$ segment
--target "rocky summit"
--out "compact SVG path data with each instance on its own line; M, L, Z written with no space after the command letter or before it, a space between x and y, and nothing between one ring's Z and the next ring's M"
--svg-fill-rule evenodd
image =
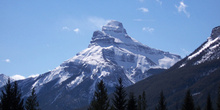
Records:
M211 35L211 38L214 39L218 37L220 37L220 26L216 26L218 27L213 28Z

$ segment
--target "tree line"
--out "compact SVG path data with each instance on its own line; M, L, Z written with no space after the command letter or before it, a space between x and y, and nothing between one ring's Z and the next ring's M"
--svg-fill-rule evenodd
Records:
M2 94L0 98L1 99L0 106L0 110L40 110L38 101L37 100L37 96L35 92L35 88L33 88L30 96L26 99L25 103L24 104L24 99L21 98L22 95L20 89L19 91L18 85L16 81L13 82L15 83L11 83L9 78L8 81L4 87L4 90L0 91L2 92Z
M115 87L115 90L113 94L113 98L110 100L108 97L107 90L107 88L106 88L103 80L101 80L98 84L97 82L97 87L94 93L93 99L92 100L88 108L88 110L147 110L147 103L145 91L140 95L139 95L137 99L134 94L135 93L130 92L127 99L127 94L124 87L122 83L122 79L120 78L118 79L118 83ZM182 106L180 109L176 108L178 110L202 110L200 106L195 107L195 106L192 94L191 94L190 90L187 90L187 91L184 98ZM161 91L157 106L156 105L155 110L169 110L167 109L166 100L163 91ZM206 105L204 109L205 110L214 110L212 104L211 98L210 95L208 95ZM215 110L220 110L220 88L219 86L217 100L216 106L217 104L217 109Z
M107 88L106 88L103 80L102 80L98 83L92 100L89 106L88 110L147 110L148 108L145 91L143 91L141 95L139 95L137 99L134 94L134 93L130 92L132 93L127 94L125 90L125 88L122 83L122 79L120 78L118 79L118 83L115 87L115 90L113 94L113 98L110 100L107 93ZM8 79L8 81L4 87L4 90L1 90L2 94L0 97L1 101L0 102L0 110L40 110L39 104L37 100L37 96L35 92L35 88L32 89L31 95L27 98L25 102L23 101L25 100L20 97L22 96L21 92L18 87L18 85L16 81L12 83L11 84L10 79ZM185 95L181 109L176 108L178 109L176 110L202 110L200 106L195 107L195 106L192 94L191 94L190 90L188 90ZM167 109L166 100L163 91L161 91L157 106L156 105L155 110L169 110ZM206 103L204 110L214 110L212 104L212 103L210 95L208 95ZM220 88L219 86L217 100L216 106L217 104L217 109L215 110L220 110Z

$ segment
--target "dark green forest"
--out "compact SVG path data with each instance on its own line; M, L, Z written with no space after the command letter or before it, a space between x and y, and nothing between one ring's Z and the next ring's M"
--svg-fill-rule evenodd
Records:
M113 94L113 97L109 98L108 91L103 80L101 80L98 84L97 82L96 89L93 99L90 104L88 108L88 110L148 110L148 103L151 100L147 100L147 91L143 91L142 94L136 96L133 92L127 93L122 83L122 79L120 77L118 80L118 84L115 86L115 90ZM33 88L30 95L26 100L24 103L24 99L21 98L22 95L20 89L19 89L16 81L12 83L11 84L10 79L9 78L7 83L2 91L0 107L1 110L40 110L38 101L37 100L37 96L35 92L35 88ZM215 107L217 109L215 110L220 110L220 87L219 85L218 92L216 98L217 99L211 99L210 94L207 95L206 103L203 104L206 106L202 108L201 105L195 103L195 102L191 93L189 89L187 90L183 99L182 100L183 102L180 107L176 107L176 110L214 110ZM155 107L155 110L168 110L167 105L166 98L163 91L162 90L158 96L158 102ZM217 103L212 103L213 100L216 100Z
M129 95L127 94L123 85L122 84L122 80L121 77L118 81L118 85L115 86L115 92L113 93L113 97L110 99L107 94L107 90L106 88L103 80L100 81L97 85L96 91L95 91L93 99L89 106L88 110L148 110L148 105L147 103L151 101L149 100L148 102L146 99L147 94L146 96L147 91L143 91L143 93L137 96L135 96L133 92L130 92ZM180 107L176 107L176 110L213 110L214 106L216 106L216 110L220 110L220 85L218 89L218 94L216 97L216 99L211 99L210 95L207 96L206 103L204 103L205 107L203 108L202 109L201 105L195 104L195 102L190 90L188 89L185 94L184 98L182 100L183 102ZM155 110L168 110L166 100L166 96L165 98L164 94L162 90L159 95L158 102L156 106L155 105ZM212 103L212 100L216 100L217 103Z

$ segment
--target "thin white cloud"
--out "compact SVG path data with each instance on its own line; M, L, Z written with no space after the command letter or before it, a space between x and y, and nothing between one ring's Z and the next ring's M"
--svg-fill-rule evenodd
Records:
M142 30L145 31L152 33L155 29L150 27L143 27Z
M69 27L65 26L61 28L63 29L61 30L65 30L70 31L71 29Z
M99 28L99 29L103 26L107 24L110 20L102 19L104 18L94 17L89 17L88 19L89 23L90 23L97 28Z
M5 59L4 62L9 63L12 61L9 59Z
M190 17L190 13L186 11L186 8L187 6L182 0L179 5L180 6L175 5L175 6L180 14L182 12L189 18Z
M80 31L79 28L77 28L73 30L76 34L77 33Z
M20 75L15 75L10 77L13 79L16 80L21 80L25 79L25 77Z
M76 33L77 33L81 30L78 28L72 29L66 26L65 26L61 28L63 29L61 30L68 31L72 31Z
M143 8L138 8L138 10L143 11L141 12L146 13L150 11L146 8L142 7Z
M155 1L157 2L161 5L162 5L162 1L158 0Z

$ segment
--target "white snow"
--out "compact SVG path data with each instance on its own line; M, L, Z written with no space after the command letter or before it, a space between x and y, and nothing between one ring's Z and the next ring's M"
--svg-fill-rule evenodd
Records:
M181 68L185 66L187 64L183 63L182 66L181 64L179 68Z
M202 58L195 63L196 65L204 62L208 60L212 60L212 57L211 57L214 53L215 55L215 49L219 47L220 45L220 43L217 44L213 46L211 46L210 45L209 50L203 57L202 55Z
M11 76L12 79L17 80L21 80L25 79L25 77L21 75L15 75Z
M52 73L50 74L43 79L41 83L44 84L45 84L55 79L60 77L61 75L61 73L65 72L63 71L63 67L60 66L58 67L50 72ZM41 84L40 83L40 85L41 85Z
M193 55L189 56L187 60L190 60L198 55L202 52L205 51L205 52L206 53L202 56L203 57L195 62L194 61L194 65L197 65L206 61L211 60L214 58L220 56L216 54L219 54L215 52L216 50L220 45L220 43L216 41L219 41L220 39L220 37L218 37L214 39L213 39L210 37L209 37L207 42L206 42L202 48L195 53ZM204 50L208 50L206 51Z
M159 63L160 67L167 69L168 68L175 64L178 60L179 59L170 58L165 56L164 58L160 59L159 58Z
M35 78L39 76L41 74L35 74L28 76L28 78Z
M85 76L83 73L79 76L78 76L72 81L68 84L67 83L67 87L71 88L72 89L76 87L78 85L83 81L83 77Z
M219 41L219 37L218 37L213 40L210 38L209 37L207 42L200 50L188 57L188 60L190 60L198 55L207 48L213 43L217 41L218 39Z
M196 92L198 93L193 93L192 96L195 96L201 94L200 92Z
M82 63L82 62L92 65L97 65L99 63L104 63L104 61L102 57L102 49L103 49L102 47L93 45L93 46L90 47L86 49L81 52L76 56L68 60L66 63L71 62Z
M99 77L99 78L109 76L110 74L110 72L106 71L102 71L100 76Z
M51 73L45 76L40 78L41 79L36 80L34 84L33 83L32 88L35 87L36 89L36 93L38 93L43 85L51 81L53 81L53 80L58 78L59 80L58 82L54 84L54 86L57 85L63 84L61 83L70 77L72 76L67 72L64 72L63 68L65 68L60 66L56 68L50 72ZM35 79L37 78L36 76ZM39 75L38 77L40 77Z

